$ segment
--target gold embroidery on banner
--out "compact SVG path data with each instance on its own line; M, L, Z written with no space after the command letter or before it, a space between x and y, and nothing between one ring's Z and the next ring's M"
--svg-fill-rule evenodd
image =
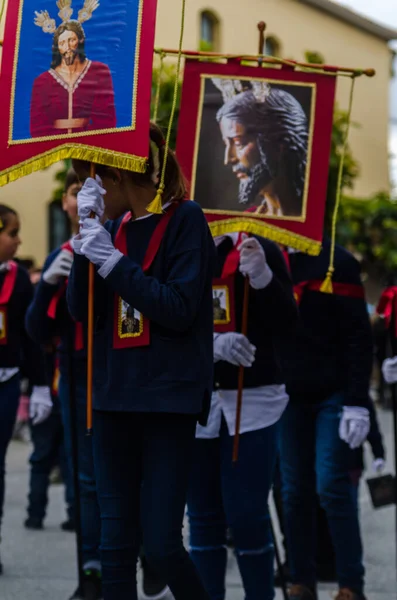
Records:
M122 300L119 296L117 317L118 335L119 339L137 338L141 337L143 332L143 315L138 310L139 319L135 319L135 309ZM132 310L132 317L128 317L125 315L123 319L123 307L125 306ZM138 323L138 331L134 331L135 326L136 328L136 323ZM130 331L130 327L132 330Z
M143 16L143 0L140 0L138 9L137 32L136 45L135 60L134 79L133 96L132 119L132 128L135 129L136 125L137 99L138 88L139 72L140 47L141 41L141 36Z
M16 41L14 54L10 106L8 145L21 145L44 141L64 140L97 135L103 135L113 133L134 131L136 128L136 119L138 88L140 68L139 67L141 45L143 14L143 4L144 0L139 0L137 19L137 28L135 58L132 100L131 126L111 128L89 131L48 136L18 140L14 140L15 95L18 66L23 10L25 0L20 0L18 15L18 20L16 36Z
M72 86L71 86L63 79L61 75L57 73L54 69L49 69L49 74L66 90L73 93L76 91L79 85L84 78L92 64L92 61L86 59L86 63L82 71Z
M315 83L310 83L294 81L287 81L272 79L264 77L258 77L236 76L234 78L240 81L265 81L271 83L285 86L306 87L312 88L312 92L310 112L309 135L307 154L307 160L302 208L302 213L299 217L276 215L269 215L265 218L279 221L286 220L296 222L305 222L307 215L307 208L308 194L311 170L312 156L313 138L315 122L315 113L317 98L317 87ZM200 140L205 94L206 80L214 78L225 79L230 79L232 75L204 74L199 75L201 79L199 103L197 117L197 121L191 182L191 196L194 201L197 176L197 169L200 145ZM211 209L211 214L226 214L230 215L241 216L243 213L239 211L229 211L225 210Z
M46 168L58 161L66 159L77 159L115 167L126 170L142 173L146 172L147 158L122 153L93 146L72 143L63 145L31 158L0 172L0 187L17 180L22 177L32 173Z
M229 287L226 285L213 285L213 303L214 325L228 325L231 321L230 298Z

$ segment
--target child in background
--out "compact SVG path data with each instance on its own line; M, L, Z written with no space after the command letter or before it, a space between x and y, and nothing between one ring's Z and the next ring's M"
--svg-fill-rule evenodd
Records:
M33 288L26 270L12 261L21 242L19 235L20 224L18 215L12 208L0 204L0 526L2 521L5 489L5 461L7 449L12 437L20 398L20 380L22 373L27 376L33 386L30 404L30 416L35 424L44 422L51 412L52 406L49 388L46 383L43 355L27 336L24 325L26 312L33 296ZM2 572L2 565L0 559L0 575Z
M67 487L72 485L73 477L72 426L77 427L78 443L78 469L81 504L81 525L83 572L82 589L77 589L71 598L90 597L98 599L102 597L99 554L100 524L92 451L92 439L86 436L86 396L87 362L83 328L70 317L66 302L66 294L67 282L73 262L73 252L69 241L48 255L43 268L41 279L37 286L34 299L29 308L26 320L27 329L32 338L43 346L51 345L56 336L60 339L58 351L60 375L58 392L64 430L65 449L68 461ZM75 172L71 169L67 174L63 198L63 208L70 220L72 232L78 232L77 197L81 185ZM77 423L71 423L70 400L71 363L74 371ZM71 518L62 527L70 530L74 526Z

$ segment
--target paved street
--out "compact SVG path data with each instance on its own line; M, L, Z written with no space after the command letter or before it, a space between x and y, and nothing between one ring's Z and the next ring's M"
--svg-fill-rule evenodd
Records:
M66 600L75 588L75 565L74 536L60 531L59 524L64 518L62 487L56 486L51 487L51 502L45 530L41 532L27 532L22 525L25 515L28 471L27 464L29 445L14 441L9 454L7 483L8 483L2 553L6 573L0 580L0 600ZM394 524L394 509L390 508L374 511L371 506L365 485L362 485L361 500L361 510L366 558L368 585L368 600L391 600L396 598L395 543ZM235 561L231 555L229 563L227 600L243 600L243 594ZM389 450L389 471L392 463L392 448L391 443L392 422L390 413L381 413L380 417ZM334 588L322 589L320 596L321 600L329 599Z

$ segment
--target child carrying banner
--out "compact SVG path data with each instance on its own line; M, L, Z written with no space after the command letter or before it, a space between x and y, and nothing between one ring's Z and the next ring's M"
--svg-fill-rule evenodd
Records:
M207 600L208 596L182 543L181 531L197 420L205 421L212 384L212 278L213 244L204 215L196 203L185 201L185 183L173 152L168 153L162 214L151 214L146 210L157 195L161 169L165 159L165 141L160 130L152 124L150 131L148 170L143 174L134 174L115 168L96 166L103 188L93 179L87 180L78 199L79 216L83 222L79 235L74 238L75 259L68 288L69 307L76 320L87 321L87 283L89 260L97 266L95 294L94 383L93 448L102 523L101 550L104 600L136 600L136 563L139 550L141 525L146 558L158 574L164 578L176 600ZM89 164L73 162L82 179L89 175ZM91 211L101 218L105 210L110 220L103 226L99 220L90 218Z
M229 526L233 537L237 559L246 597L252 600L269 600L274 597L273 577L274 553L268 498L273 480L278 448L279 421L289 400L280 369L277 348L283 336L294 328L297 315L291 281L281 253L274 243L263 238L248 238L243 234L234 233L214 238L217 246L216 277L213 282L214 304L222 306L222 311L214 311L214 344L215 382L209 419L206 427L197 426L195 453L188 499L191 555L212 600L224 600L227 558L226 533ZM238 463L232 464L233 441L236 428L236 406L239 366L245 367ZM250 281L247 336L240 333L242 329L245 280L247 276Z

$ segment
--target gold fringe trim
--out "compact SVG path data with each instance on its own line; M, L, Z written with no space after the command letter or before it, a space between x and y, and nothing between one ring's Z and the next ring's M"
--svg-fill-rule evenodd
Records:
M77 144L65 144L13 166L0 173L0 187L19 179L34 172L42 170L47 168L56 162L67 159L75 159L82 160L135 172L142 173L146 172L147 162L147 158L112 151L96 147Z
M242 231L267 238L282 245L291 247L313 256L318 256L321 250L322 243L298 234L293 233L270 224L249 218L239 217L241 218L228 219L209 222L209 227L213 237L224 235L229 233Z

